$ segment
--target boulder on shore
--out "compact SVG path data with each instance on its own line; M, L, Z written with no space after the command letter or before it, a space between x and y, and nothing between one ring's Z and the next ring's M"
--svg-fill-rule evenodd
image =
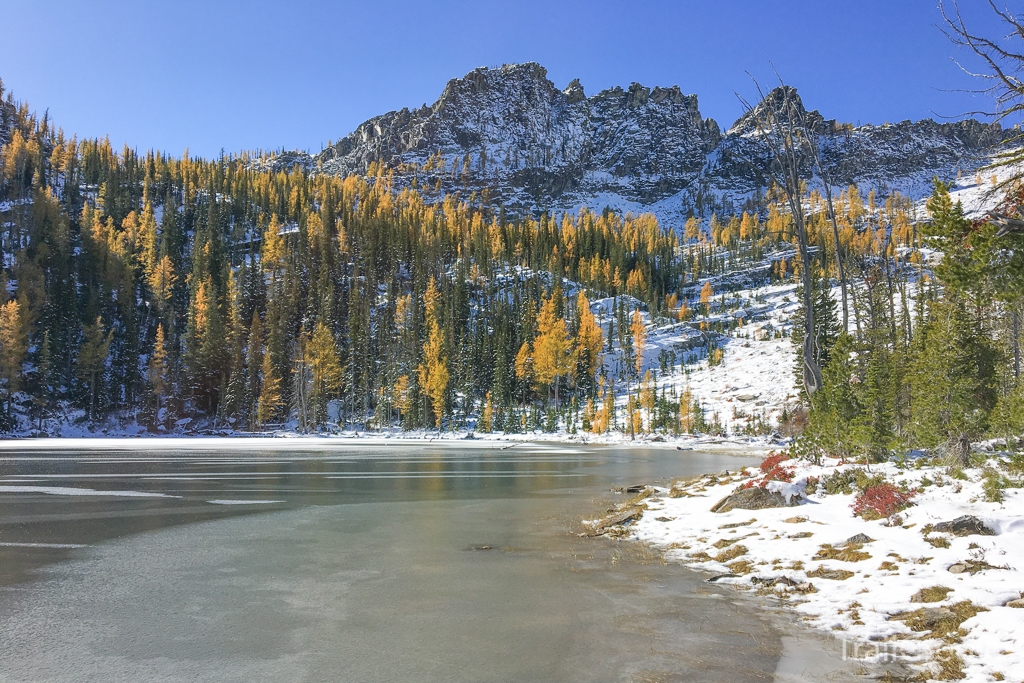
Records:
M796 506L799 502L795 496L788 498L781 493L770 491L764 488L752 487L753 488L739 490L723 498L710 509L711 512L722 513L735 509L755 510L759 509Z
M982 535L995 535L994 531L985 526L983 522L977 517L970 515L966 515L957 518L951 521L944 522L934 525L933 530L936 532L949 533L955 536Z
M581 536L598 536L604 534L614 527L627 526L638 520L642 516L644 509L642 506L634 506L620 510L592 523L585 523L590 527L589 531L579 534Z

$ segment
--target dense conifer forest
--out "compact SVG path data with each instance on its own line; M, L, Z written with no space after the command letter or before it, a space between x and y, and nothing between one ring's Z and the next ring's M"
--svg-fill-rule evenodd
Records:
M660 225L653 217L591 212L513 217L466 196L423 189L393 190L388 169L378 164L365 176L339 178L301 168L275 172L249 154L209 159L112 149L107 140L77 140L0 89L0 280L0 421L5 431L47 433L56 420L163 431L260 431L288 426L300 431L417 429L494 431L693 432L712 429L690 392L665 391L641 362L650 328L682 323L709 334L701 356L712 365L723 357L714 340L744 323L726 315L729 289L799 281L808 269L815 319L813 345L822 385L787 408L785 424L759 427L803 432L799 445L808 452L880 457L896 449L1020 433L1024 422L1018 341L1024 252L1021 235L967 219L939 180L926 211L900 195L799 188L810 263L802 264L792 209L777 186L752 199L738 216L694 216L681 226ZM804 339L803 317L773 333ZM662 374L683 372L687 357L662 361ZM606 315L596 317L591 303L607 299Z

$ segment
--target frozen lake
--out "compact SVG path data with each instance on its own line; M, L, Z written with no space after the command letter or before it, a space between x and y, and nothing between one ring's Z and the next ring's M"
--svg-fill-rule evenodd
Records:
M717 588L678 566L662 565L632 543L575 537L570 531L580 517L600 512L615 496L609 488L756 463L755 459L670 450L522 444L333 445L314 451L13 451L0 451L0 681L645 681L741 681L834 679L841 668L834 646L813 638L726 588Z

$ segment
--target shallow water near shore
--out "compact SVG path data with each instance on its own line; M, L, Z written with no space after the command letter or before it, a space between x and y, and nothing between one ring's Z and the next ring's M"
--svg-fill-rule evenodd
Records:
M635 543L576 537L572 532L579 517L599 514L615 496L609 488L741 466L754 459L670 450L524 444L356 446L301 452L3 453L0 469L0 681L704 681L839 680L848 672L830 645L727 589L707 585L698 574L662 562Z

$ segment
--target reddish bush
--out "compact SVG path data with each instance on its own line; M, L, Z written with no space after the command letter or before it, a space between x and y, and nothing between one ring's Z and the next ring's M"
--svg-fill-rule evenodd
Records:
M741 488L748 489L756 486L764 489L770 481L792 482L795 472L793 468L786 468L781 464L790 458L785 453L772 453L762 461L760 465L760 469L765 475L759 479L754 479L745 483Z
M854 502L853 507L854 514L869 519L876 519L888 517L910 506L916 491L904 492L889 483L882 483L865 489Z
M776 481L791 482L795 473L792 468L788 468L778 465L766 473L763 479L765 484L769 481Z
M789 459L788 455L784 453L778 453L772 452L763 460L760 466L761 471L766 474L772 471L778 467L780 463Z

